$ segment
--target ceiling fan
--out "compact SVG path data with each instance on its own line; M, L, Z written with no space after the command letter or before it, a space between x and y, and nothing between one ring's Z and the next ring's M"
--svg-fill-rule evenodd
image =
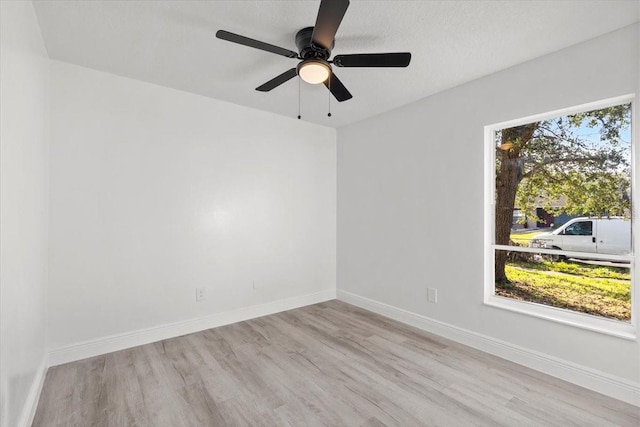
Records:
M332 60L329 59L335 42L335 35L350 3L349 0L321 0L315 26L301 29L295 36L295 43L298 48L297 52L222 30L216 31L217 38L273 53L294 59L300 60L297 66L288 70L256 88L257 91L268 92L296 76L309 83L314 84L323 83L338 101L342 102L352 98L351 94L333 72L332 65L339 67L407 67L411 59L411 52L336 55Z

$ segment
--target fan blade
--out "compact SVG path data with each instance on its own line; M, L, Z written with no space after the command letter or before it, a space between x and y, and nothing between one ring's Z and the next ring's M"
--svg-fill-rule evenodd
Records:
M293 69L288 70L269 81L260 86L256 88L257 91L268 92L296 76L297 74L296 68L291 68Z
M280 55L291 58L297 58L298 54L296 52L263 42L239 35L222 30L220 30L215 33L217 38L235 43L262 50Z
M333 64L339 67L406 67L409 65L411 58L411 53L406 52L402 53L386 53L338 55L334 57Z
M336 32L344 16L349 5L349 0L321 0L320 6L312 35L312 42L317 46L328 50L332 48Z
M323 83L330 91L336 99L340 102L342 102L352 98L351 94L342 83L334 73L331 73L330 77Z

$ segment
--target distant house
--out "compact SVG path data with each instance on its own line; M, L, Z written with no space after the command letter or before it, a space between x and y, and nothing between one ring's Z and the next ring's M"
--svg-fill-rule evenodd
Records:
M560 215L555 215L549 212L542 207L543 201L542 197L539 197L536 209L536 218L528 218L525 212L524 212L519 208L514 208L512 228L514 230L522 229L545 228L557 227L562 225L572 219L582 215L570 215L563 211ZM565 205L565 200L564 197L551 205L555 208L559 208Z
M559 215L555 216L544 209L545 208L537 207L536 210L536 216L538 217L538 221L529 220L529 223L534 224L532 227L542 228L555 227L561 226L570 220L581 215L569 215L564 211Z

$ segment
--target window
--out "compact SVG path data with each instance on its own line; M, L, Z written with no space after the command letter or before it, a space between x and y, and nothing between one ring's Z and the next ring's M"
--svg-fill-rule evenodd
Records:
M591 221L580 221L572 224L568 226L564 229L564 235L587 236L592 236L593 222Z
M628 96L485 127L485 179L486 209L485 233L486 251L485 274L485 303L499 307L628 338L635 338L636 304L632 304L632 193L637 190L632 187L632 96Z

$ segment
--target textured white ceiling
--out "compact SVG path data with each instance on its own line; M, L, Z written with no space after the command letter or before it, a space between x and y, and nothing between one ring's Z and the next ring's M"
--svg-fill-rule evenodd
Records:
M331 99L332 118L327 118L328 92L322 85L301 84L302 119L336 128L392 109L437 92L639 21L639 0L491 1L373 1L353 0L337 34L333 54L409 51L413 54L410 67L397 69L335 68L336 73L355 98L341 104ZM256 92L254 88L297 64L295 60L216 39L215 31L223 29L296 51L293 35L300 29L314 24L319 1L34 1L45 44L51 58L292 117L298 114L298 80L294 79L268 93Z

